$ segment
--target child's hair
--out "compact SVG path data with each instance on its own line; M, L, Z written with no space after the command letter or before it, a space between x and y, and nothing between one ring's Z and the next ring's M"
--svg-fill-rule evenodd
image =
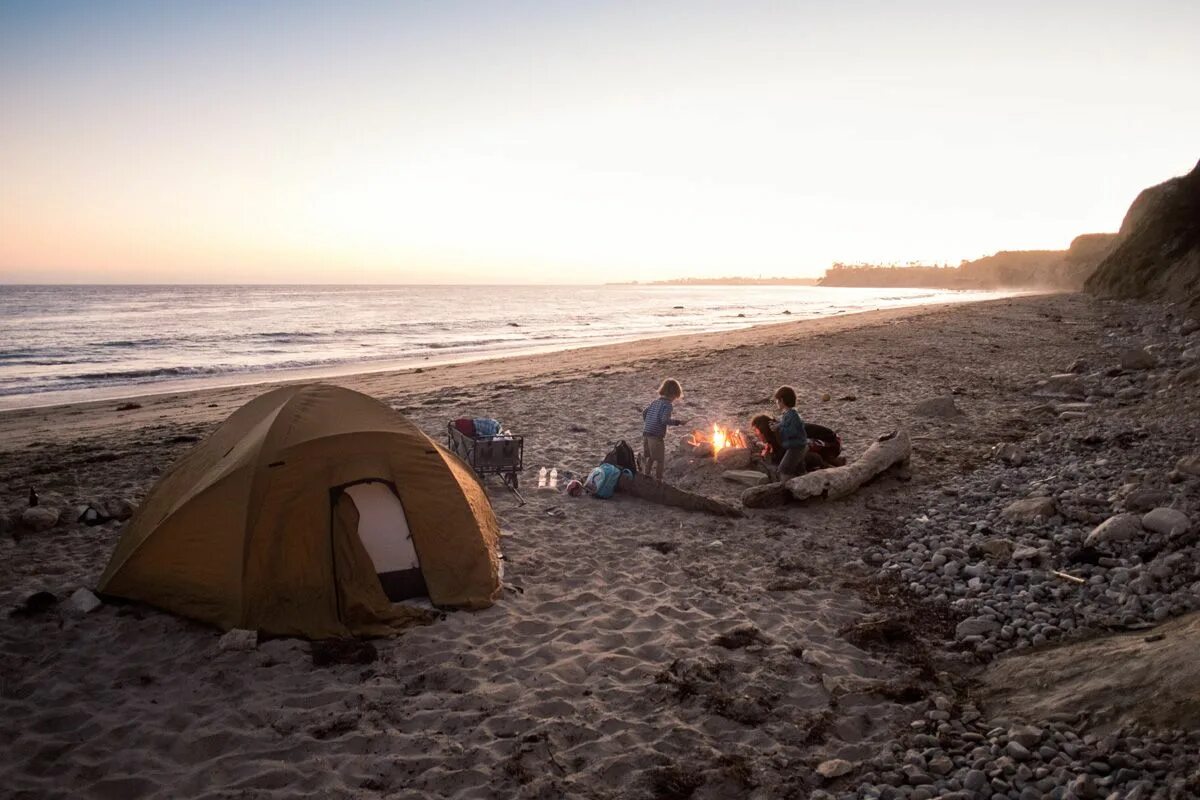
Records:
M774 398L780 401L789 408L793 408L796 406L797 398L795 390L789 386L782 386L775 391Z
M678 399L682 397L683 391L681 386L677 380L673 379L667 379L662 382L657 393L661 396L673 399Z

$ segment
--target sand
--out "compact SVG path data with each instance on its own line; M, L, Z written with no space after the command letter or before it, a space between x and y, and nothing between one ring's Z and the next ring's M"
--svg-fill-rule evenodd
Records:
M695 422L746 422L783 382L798 387L803 416L841 431L848 456L860 453L877 434L905 424L915 439L911 481L885 478L842 502L750 512L744 520L719 519L619 497L603 502L528 488L523 507L493 479L491 497L503 525L508 591L492 610L448 614L438 623L377 643L373 663L315 668L307 641L274 640L249 651L221 651L220 632L143 606L108 604L85 616L58 605L42 615L0 618L0 786L11 797L637 797L805 797L820 780L812 771L824 759L865 760L885 748L914 719L911 704L937 668L915 642L903 651L846 633L876 611L863 587L862 547L881 521L912 510L913 487L928 487L982 459L1020 412L1013 392L1097 347L1100 310L1077 296L1043 296L945 308L901 309L701 336L667 338L565 353L334 380L394 403L438 439L449 417L494 415L527 437L525 486L540 465L582 474L619 438L639 439L639 409L668 374L686 387L677 415ZM0 414L0 497L9 513L19 511L32 484L52 506L111 496L135 500L195 441L261 386L137 398L138 408L117 411L123 400ZM64 598L96 581L119 533L119 523L91 528L71 523L37 533L0 535L0 608L11 609L40 589ZM970 421L948 421L912 414L917 401L952 393ZM741 488L705 470L673 476L722 499L736 500Z

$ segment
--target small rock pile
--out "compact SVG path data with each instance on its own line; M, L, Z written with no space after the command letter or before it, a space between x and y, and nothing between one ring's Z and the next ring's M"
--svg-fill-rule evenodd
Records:
M1079 721L1074 717L1051 720L1035 726L1008 720L987 720L972 704L959 707L946 695L934 695L923 718L913 723L914 731L906 744L894 744L891 751L859 766L856 791L836 794L816 793L812 797L967 800L975 798L1014 798L1018 800L1110 798L1194 797L1200 790L1200 775L1195 771L1200 744L1200 731L1177 731L1151 734L1137 730L1123 730L1103 735L1076 733Z
M898 580L924 600L943 603L961 615L951 647L965 661L986 661L1005 650L1026 648L1103 630L1141 628L1200 607L1200 402L1199 325L1161 321L1161 309L1145 308L1126 327L1108 332L1111 363L1095 368L1080 359L1063 372L1038 381L1018 402L1014 441L997 443L983 466L922 497L924 513L897 522L889 540L863 555L883 579ZM934 695L905 740L841 778L829 777L827 791L813 793L814 798L1107 798L1179 798L1200 796L1200 731L1153 731L1126 729L1103 735L1084 733L1090 723L1084 714L1028 723L987 716L964 698Z
M1186 421L1200 411L1191 391L1178 390L1179 378L1195 361L1183 358L1200 344L1200 334L1186 322L1171 328L1154 321L1148 317L1132 326L1136 333L1110 333L1113 365L1091 371L1078 361L1065 372L1034 383L1016 418L1043 429L1028 440L997 444L984 467L924 497L925 513L900 522L891 542L864 557L885 576L900 579L913 593L928 600L946 603L964 617L955 636L969 657L987 659L1004 650L1034 646L1089 631L1125 628L1158 622L1200 607L1200 431ZM1153 332L1166 341L1143 345ZM1046 404L1047 398L1072 401Z

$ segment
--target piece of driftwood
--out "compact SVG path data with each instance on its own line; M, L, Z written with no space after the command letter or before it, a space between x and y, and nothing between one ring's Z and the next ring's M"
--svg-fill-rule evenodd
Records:
M861 457L846 465L811 472L782 483L768 484L747 489L741 497L744 507L759 508L779 506L791 500L836 499L851 494L870 481L891 468L905 465L911 456L911 443L907 430L901 429L878 438Z
M658 504L729 517L741 517L745 514L740 508L705 496L688 492L657 480L647 474L637 473L631 478L623 474L618 483L618 491Z
M1078 584L1085 584L1086 582L1084 579L1073 575L1055 570L1051 570L1050 573L1059 578Z

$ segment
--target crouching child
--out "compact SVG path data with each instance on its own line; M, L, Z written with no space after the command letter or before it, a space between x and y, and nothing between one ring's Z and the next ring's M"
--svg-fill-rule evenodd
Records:
M797 476L805 472L805 458L808 448L808 441L804 423L795 407L797 400L795 390L789 386L782 386L775 392L774 398L779 409L782 413L778 426L778 433L783 454L779 464L779 476L781 481Z

